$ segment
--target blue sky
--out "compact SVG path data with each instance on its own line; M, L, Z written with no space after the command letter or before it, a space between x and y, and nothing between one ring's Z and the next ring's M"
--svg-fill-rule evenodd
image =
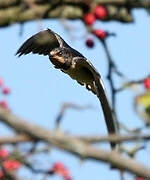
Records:
M20 26L18 24L5 28L0 29L1 44L0 77L4 78L6 84L11 87L12 93L8 100L11 108L14 113L32 122L51 129L55 128L55 119L62 103L67 102L72 102L82 105L91 104L95 108L82 111L68 110L61 125L63 130L73 134L101 134L103 135L107 133L105 124L100 106L96 96L79 85L69 77L58 70L54 69L53 65L50 63L47 57L35 55L30 55L19 58L19 59L14 55L21 44L32 35L39 31L39 22L29 22L24 25L24 31L22 37L19 37ZM150 30L150 18L145 10L137 10L132 12L136 21L132 24L124 24L116 22L111 22L105 23L99 22L95 24L95 27L102 28L117 34L117 38L110 37L107 41L112 56L120 71L124 73L129 80L134 80L142 78L150 72L150 61L149 46L150 38L149 34ZM45 30L48 27L59 34L73 47L78 50L90 60L101 74L107 89L108 96L110 97L109 85L106 79L107 67L107 60L102 45L95 39L96 45L94 49L89 49L84 45L86 29L81 21L69 21L69 24L75 29L72 33L73 37L66 31L63 25L60 21L52 20L42 21L42 26ZM67 166L71 169L72 175L76 180L87 179L95 179L93 180L106 179L116 180L120 179L118 171L110 170L108 165L101 163L89 161L82 162L76 158L58 150L53 150L48 158L51 164L56 161L60 161L65 162ZM131 128L142 126L142 120L135 114L133 106L134 98L139 92L137 91L127 90L117 95L117 111L119 120ZM148 165L147 158L149 158L149 154L142 151L137 156L138 160ZM2 126L0 126L1 134L6 134L9 132ZM117 86L121 85L122 81L116 79ZM132 176L128 175L128 179L132 179ZM105 146L102 146L102 148L109 148ZM54 177L54 179L59 179L58 177Z

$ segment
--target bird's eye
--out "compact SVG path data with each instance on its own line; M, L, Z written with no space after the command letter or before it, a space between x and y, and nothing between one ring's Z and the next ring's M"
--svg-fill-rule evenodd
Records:
M61 50L58 54L60 57L62 54Z

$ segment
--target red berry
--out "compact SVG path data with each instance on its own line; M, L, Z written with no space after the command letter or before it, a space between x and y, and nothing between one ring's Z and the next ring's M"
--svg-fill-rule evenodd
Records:
M2 163L4 168L8 171L18 170L19 169L21 165L19 161L13 160L7 160Z
M97 19L102 19L106 18L107 14L107 12L104 6L99 6L101 5L97 6L94 10L94 14Z
M92 38L91 40L90 38L86 40L86 43L87 47L92 48L94 46L94 42Z
M150 89L150 76L148 79L147 77L144 81L144 85L146 89Z
M64 177L70 177L70 174L68 170L66 169L63 170L59 173Z
M0 88L3 84L3 80L4 79L0 78Z
M4 158L8 157L9 154L7 150L5 149L0 149L0 158Z
M65 169L65 168L64 164L60 162L55 162L57 163L54 163L52 168L55 170L59 170L62 169L60 170L64 169Z
M99 29L97 29L93 31L93 34L100 39L102 39L106 38L107 34L107 32L103 30Z
M95 16L93 14L89 13L87 13L86 15L85 13L83 20L84 18L84 23L88 25L92 25L96 20Z
M10 88L9 87L5 87L4 89L3 87L2 93L5 94L10 94Z
M6 101L5 100L1 100L0 103L0 107L4 109L8 109L8 105Z
M70 175L69 170L65 167L63 163L59 162L58 162L54 164L50 172L53 172L60 175L66 180L72 180L71 176Z
M141 177L137 177L136 180L145 180L145 179Z
M4 174L3 173L1 169L0 171L0 180L2 178Z

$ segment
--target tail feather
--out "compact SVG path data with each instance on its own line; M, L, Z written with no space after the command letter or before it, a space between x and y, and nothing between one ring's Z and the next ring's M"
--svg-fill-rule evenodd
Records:
M101 79L98 80L100 81L96 83L97 95L100 101L103 111L105 119L106 124L108 131L109 134L116 134L117 130L116 125L113 114L111 108L110 103L109 105L108 99L105 92L106 92ZM116 143L112 142L110 143L112 148L113 150L116 146Z

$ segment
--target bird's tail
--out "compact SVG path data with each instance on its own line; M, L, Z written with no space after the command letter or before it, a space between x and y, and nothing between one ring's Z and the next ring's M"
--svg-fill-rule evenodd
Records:
M114 118L111 108L110 104L109 103L108 98L107 98L105 89L102 81L100 77L99 80L99 81L101 81L96 83L95 81L96 85L97 93L96 93L100 101L102 108L106 124L108 131L109 134L116 134L117 132L116 124ZM117 144L113 142L109 143L111 144L112 149L115 149L116 145Z

